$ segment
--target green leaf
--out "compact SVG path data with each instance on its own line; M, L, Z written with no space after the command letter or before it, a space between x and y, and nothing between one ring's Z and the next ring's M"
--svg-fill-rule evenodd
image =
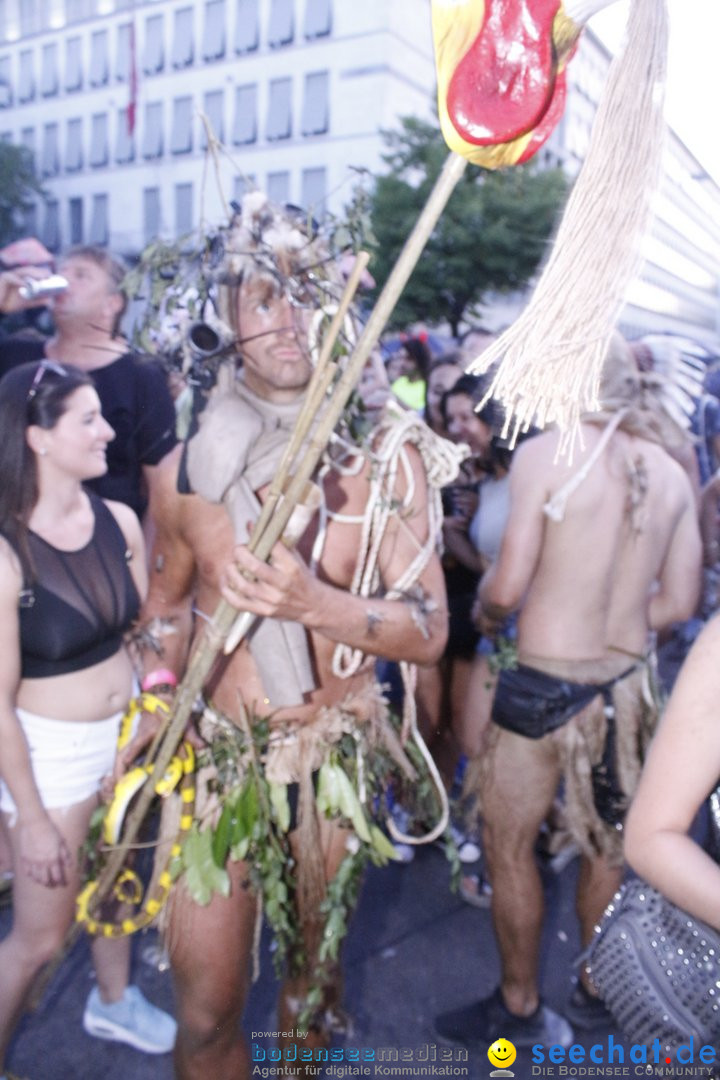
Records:
M286 833L290 825L290 807L288 797L286 784L270 781L268 785L273 816L281 832Z
M185 883L192 897L199 905L207 905L215 892L227 898L230 893L230 881L227 872L217 866L213 857L212 845L213 835L212 830L199 831L194 823L184 842L182 855L185 868Z
M212 852L215 863L218 867L223 868L226 860L230 844L230 839L233 820L233 807L227 803L224 807L212 836Z
M364 812L352 783L340 764L333 767L339 790L340 802L340 809L344 816L350 820L358 836L367 843L371 843L371 838Z
M399 857L392 843L382 831L375 824L370 824L370 834L372 846L376 853L381 856L385 860L398 860Z

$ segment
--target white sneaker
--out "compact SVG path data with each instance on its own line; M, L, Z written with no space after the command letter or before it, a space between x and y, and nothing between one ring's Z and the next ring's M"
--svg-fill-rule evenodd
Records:
M415 856L415 847L412 845L397 841L393 841L392 845L395 851L397 861L406 864L412 862Z
M450 833L456 846L459 861L464 864L476 862L480 858L482 853L479 845L474 839L463 832L456 825L450 825Z
M97 986L92 989L87 1000L83 1017L83 1027L88 1034L106 1040L122 1042L149 1054L163 1054L172 1050L175 1042L177 1027L175 1020L167 1013L148 1002L137 986L128 986L120 1000L107 1004L102 1001Z

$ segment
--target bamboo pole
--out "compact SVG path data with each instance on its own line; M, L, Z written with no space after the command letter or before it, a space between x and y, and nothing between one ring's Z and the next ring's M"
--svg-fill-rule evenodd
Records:
M274 545L280 538L294 506L316 466L369 357L379 338L432 232L467 164L464 158L451 152L369 318L355 349L339 379L306 453L296 467L285 494L263 531L254 530L252 548L258 558L267 561ZM154 797L155 785L164 775L181 741L196 700L237 616L237 610L225 600L221 600L190 658L185 675L177 690L173 711L157 753L152 775L139 793L127 820L121 843L109 855L99 879L92 906L93 911L109 893L122 866L128 848L136 839L143 820Z

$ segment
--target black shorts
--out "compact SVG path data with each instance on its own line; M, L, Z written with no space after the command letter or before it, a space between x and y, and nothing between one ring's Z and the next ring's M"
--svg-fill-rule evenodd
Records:
M592 684L571 682L522 664L513 669L505 669L500 672L493 703L492 721L502 728L532 739L538 739L562 726L600 695L608 698L612 687L635 669L634 665L610 681Z

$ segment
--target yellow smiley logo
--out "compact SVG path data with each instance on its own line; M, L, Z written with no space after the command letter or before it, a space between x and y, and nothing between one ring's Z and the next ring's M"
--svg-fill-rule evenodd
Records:
M488 1057L491 1064L500 1068L506 1068L513 1064L517 1055L515 1046L510 1042L503 1038L498 1038L490 1047L488 1051Z

